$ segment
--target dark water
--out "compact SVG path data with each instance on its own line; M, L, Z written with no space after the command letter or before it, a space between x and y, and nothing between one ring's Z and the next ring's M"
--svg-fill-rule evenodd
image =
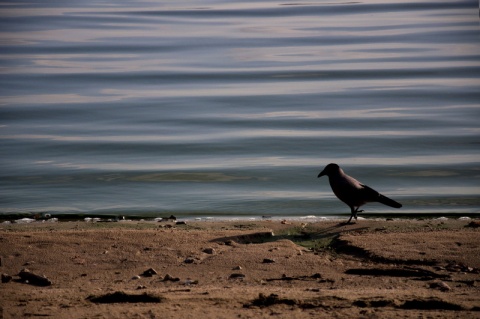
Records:
M256 216L268 214L278 216L330 216L348 212L349 208L334 198L327 180L315 178L324 165L334 161L362 182L403 203L402 213L480 213L480 35L478 1L369 1L353 2L331 1L288 2L274 1L34 1L1 2L0 21L0 213L30 212L165 215L171 213L182 216ZM375 203L364 207L372 214L398 211Z

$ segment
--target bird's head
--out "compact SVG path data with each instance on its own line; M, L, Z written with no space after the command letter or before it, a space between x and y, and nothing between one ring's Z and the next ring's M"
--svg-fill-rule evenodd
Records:
M330 163L319 173L318 178L319 178L326 175L327 176L331 176L337 174L341 171L340 167L336 164L334 163Z

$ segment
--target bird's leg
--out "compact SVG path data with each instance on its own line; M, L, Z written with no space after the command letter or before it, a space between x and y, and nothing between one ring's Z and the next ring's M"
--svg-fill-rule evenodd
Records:
M356 218L356 212L354 207L353 206L349 208L351 208L351 215L348 221L347 222L348 225L354 216L355 216L355 220Z
M359 210L360 206L355 209L353 215L354 213L354 217L356 221L357 219L357 213L364 212L364 210Z

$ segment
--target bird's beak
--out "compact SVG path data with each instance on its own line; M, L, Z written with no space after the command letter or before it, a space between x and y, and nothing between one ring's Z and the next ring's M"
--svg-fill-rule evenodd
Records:
M325 175L324 169L322 172L321 171L317 177L318 178L319 178Z

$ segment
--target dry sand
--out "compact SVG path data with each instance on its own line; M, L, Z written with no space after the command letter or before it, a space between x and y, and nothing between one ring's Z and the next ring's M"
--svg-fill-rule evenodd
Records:
M333 221L311 223L270 221L252 222L193 222L186 225L152 222L121 222L101 223L67 222L0 225L0 272L12 276L11 281L0 284L0 318L59 318L480 318L480 230L478 221L440 220L362 220L349 226ZM49 281L36 283L34 276L26 281L17 275L26 267L33 275L44 275ZM151 267L157 273L141 275Z

